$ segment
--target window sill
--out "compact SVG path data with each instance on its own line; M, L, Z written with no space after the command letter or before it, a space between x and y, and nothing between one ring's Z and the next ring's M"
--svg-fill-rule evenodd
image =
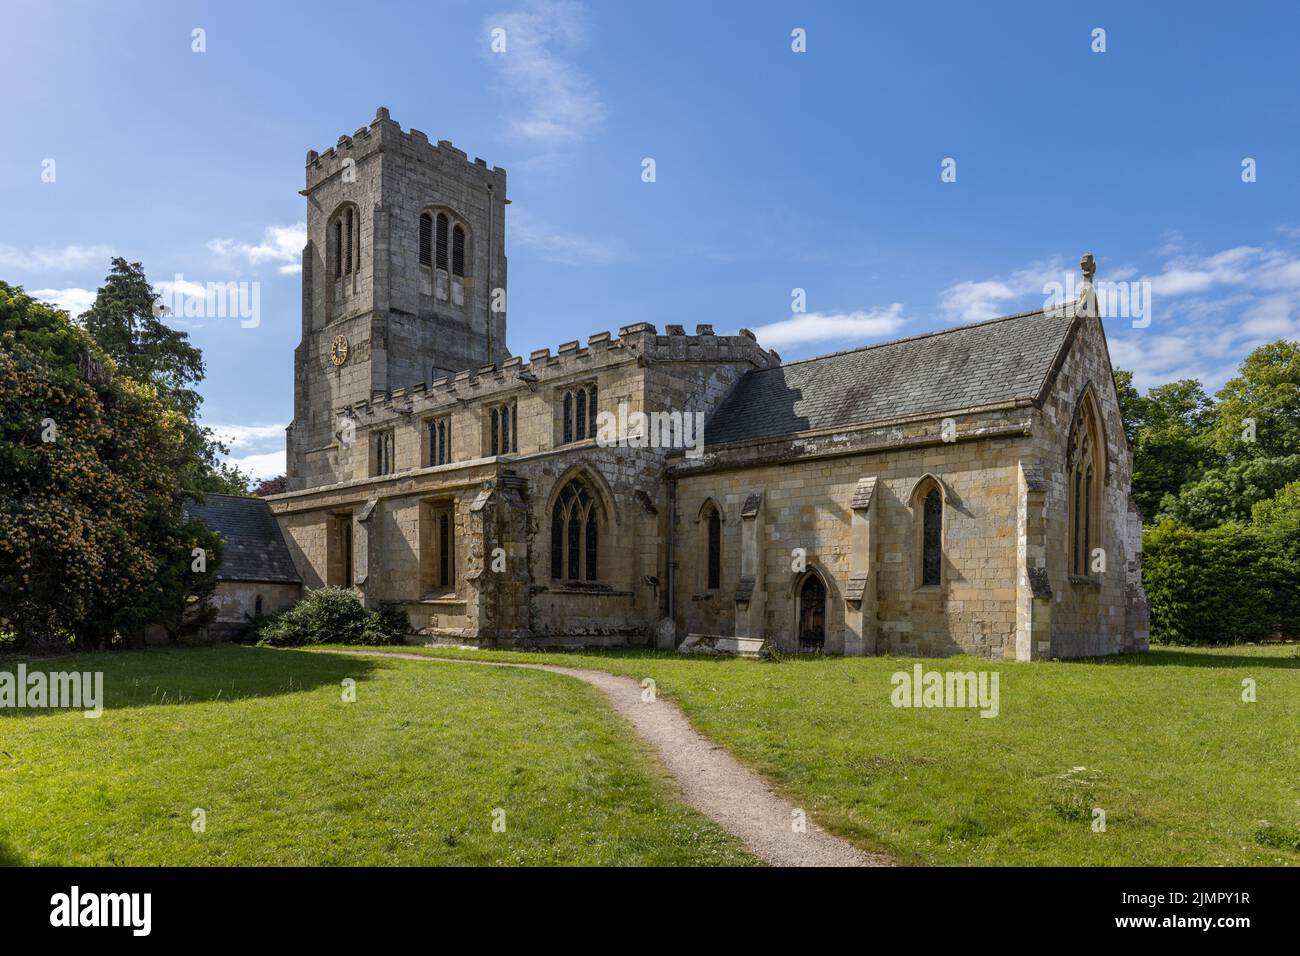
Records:
M1100 577L1071 574L1068 576L1070 584L1100 590L1101 586L1101 581Z
M420 598L418 602L423 605L460 604L465 604L465 599L457 597L454 591L448 592L440 592L427 594Z
M924 585L913 588L913 593L922 593L941 594L947 589L941 584L939 585Z
M632 591L615 589L607 585L591 582L575 582L555 582L547 586L542 586L535 589L536 591L560 594L579 594L589 596L605 597L614 596L632 596Z

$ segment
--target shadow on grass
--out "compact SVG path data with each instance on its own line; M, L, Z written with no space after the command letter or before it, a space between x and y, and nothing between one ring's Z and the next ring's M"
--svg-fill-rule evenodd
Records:
M1285 648L1290 651L1281 655L1232 653L1227 647L1222 649L1214 648L1184 649L1169 647L1159 647L1143 653L1117 655L1102 657L1086 657L1062 659L1061 663L1127 667L1171 666L1232 669L1256 669L1267 668L1300 669L1300 645L1258 645L1271 648Z
M345 677L361 682L376 668L375 659L353 658L253 646L224 644L214 646L123 651L34 659L0 658L0 671L16 675L19 662L31 673L103 672L104 711L143 707L227 701L308 692L324 687L340 688ZM46 716L67 713L68 709L0 707L0 718Z

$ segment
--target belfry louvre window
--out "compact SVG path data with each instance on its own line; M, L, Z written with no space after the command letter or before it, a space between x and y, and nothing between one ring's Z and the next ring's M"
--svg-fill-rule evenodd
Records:
M445 213L438 213L436 220L436 253L435 264L436 268L446 271L448 267L448 244L449 220Z
M465 254L465 232L462 226L458 224L454 228L452 234L452 244L451 271L454 276L463 278L465 274L464 268Z
M419 226L418 252L419 264L423 266L432 266L433 262L432 251L432 244L433 222L432 217L428 212L420 215Z
M351 205L335 214L330 230L327 234L331 247L329 251L333 269L333 277L337 279L353 273L358 266L360 247L357 233L359 226L359 217Z
M562 399L563 405L563 444L595 437L597 417L597 388L595 382L584 385L572 387L564 391Z
M433 466L448 464L451 460L451 440L450 421L446 416L428 421L429 457L428 465Z
M516 405L514 401L489 408L488 443L488 456L506 455L517 451Z
M553 507L551 533L551 578L558 581L596 581L598 577L599 505L595 496L585 482L575 477L564 486Z

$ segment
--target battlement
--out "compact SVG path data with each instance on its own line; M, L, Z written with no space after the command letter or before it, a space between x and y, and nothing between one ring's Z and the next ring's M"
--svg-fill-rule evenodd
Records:
M638 323L620 328L616 339L607 330L591 334L584 345L578 339L561 344L554 355L549 348L532 351L527 362L520 356L430 381L423 381L335 409L335 414L362 418L364 424L379 424L416 412L424 413L479 401L489 401L525 386L535 390L538 386L577 378L630 360L646 364L679 363L717 364L746 362L756 369L780 365L780 355L759 345L751 331L742 328L736 336L717 336L710 325L697 325L695 335L687 335L682 326L669 325L662 336L651 323Z
M321 152L309 150L306 155L307 191L340 173L348 160L357 165L373 154L391 151L406 154L415 160L442 166L451 163L461 165L484 185L491 185L504 196L507 172L500 166L489 167L485 160L476 157L471 161L468 154L447 140L440 140L434 145L423 131L413 128L404 132L398 123L391 119L388 109L381 106L370 124L359 128L352 135L342 134L334 145Z

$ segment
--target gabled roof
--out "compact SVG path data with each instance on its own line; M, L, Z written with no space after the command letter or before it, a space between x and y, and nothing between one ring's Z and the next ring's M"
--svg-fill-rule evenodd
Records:
M1072 308L1028 312L745 373L704 427L707 446L883 420L918 414L945 412L1019 399L1037 400L1069 336L1075 313Z
M246 581L276 583L301 583L301 578L295 567L275 517L265 499L209 494L203 503L188 499L182 507L187 518L196 518L221 537L224 544L223 558L216 572L217 580Z

